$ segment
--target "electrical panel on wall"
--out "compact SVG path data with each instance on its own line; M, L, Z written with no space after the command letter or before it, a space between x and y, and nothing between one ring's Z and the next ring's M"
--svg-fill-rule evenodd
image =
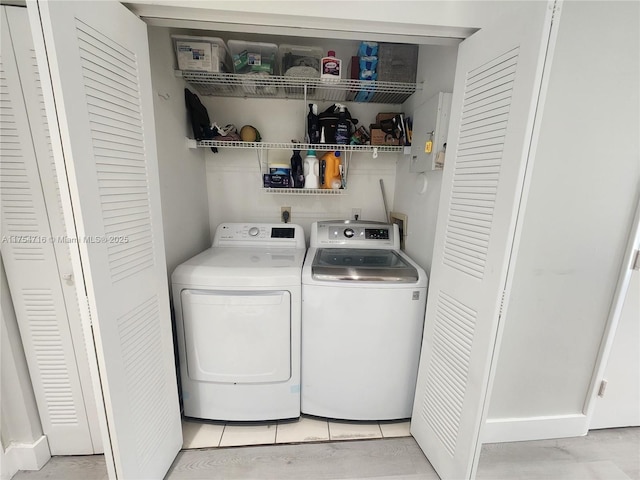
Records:
M413 134L411 150L410 171L416 173L434 170L443 167L444 162L451 106L452 94L440 92L427 100L415 109L413 124Z

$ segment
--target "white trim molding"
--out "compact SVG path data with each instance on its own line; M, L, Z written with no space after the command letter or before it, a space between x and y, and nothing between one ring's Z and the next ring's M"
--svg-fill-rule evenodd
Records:
M532 417L488 419L483 427L481 435L482 443L497 443L534 440L573 437L586 435L588 430L587 416L583 414L569 414L567 415Z
M51 457L47 437L44 435L32 443L11 443L4 451L2 473L10 478L19 470L39 470L48 462ZM3 475L2 480L6 480Z

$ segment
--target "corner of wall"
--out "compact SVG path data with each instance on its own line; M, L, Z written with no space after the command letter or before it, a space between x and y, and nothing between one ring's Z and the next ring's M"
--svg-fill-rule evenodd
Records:
M442 170L424 172L423 174L411 173L409 167L409 160L406 156L398 161L393 202L393 209L408 216L408 229L405 244L405 251L430 275L431 264L442 179ZM422 45L419 52L417 77L424 80L423 90L409 99L402 107L409 117L416 107L439 92L452 92L457 58L457 46L438 46ZM419 174L426 183L426 190L423 191L415 187Z
M154 103L154 111L158 157L167 272L169 276L177 265L208 247L210 242L208 201L205 158L202 149L187 149L186 138L189 134L184 98L185 82L174 75L174 51L169 29L162 27L149 27L148 32Z

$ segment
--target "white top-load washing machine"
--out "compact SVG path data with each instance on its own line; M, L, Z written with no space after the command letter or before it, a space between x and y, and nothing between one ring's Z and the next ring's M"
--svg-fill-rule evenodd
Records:
M302 227L290 224L261 224L225 223L218 226L212 247L177 267L172 276L172 280L184 414L189 417L230 421L257 421L298 417L300 413L300 333L301 311L301 270L305 256L306 244Z
M391 420L411 417L419 359L426 303L427 273L399 249L398 225L361 221L323 221L312 224L310 245L302 272L302 388L301 411L307 414L347 420Z

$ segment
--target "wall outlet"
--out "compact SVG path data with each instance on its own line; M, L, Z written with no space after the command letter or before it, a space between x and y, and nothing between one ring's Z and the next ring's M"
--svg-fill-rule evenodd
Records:
M284 223L290 223L291 221L291 207L289 206L281 206L281 221Z
M362 220L361 215L361 208L352 208L351 213L351 218L354 220Z

